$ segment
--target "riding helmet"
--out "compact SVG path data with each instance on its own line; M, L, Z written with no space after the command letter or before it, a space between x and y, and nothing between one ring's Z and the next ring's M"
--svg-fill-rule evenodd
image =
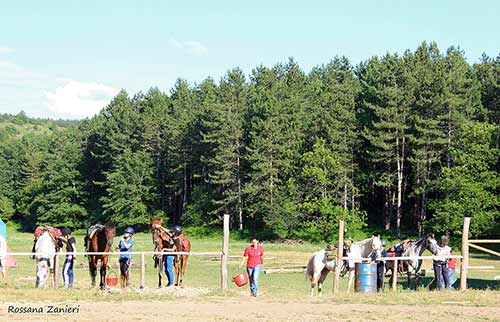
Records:
M133 228L132 227L128 227L125 229L125 233L135 234L135 232Z
M386 242L385 240L381 240L382 246L385 247L387 243Z
M64 228L62 231L62 235L65 236L70 235L71 233L71 229L69 228Z
M177 226L173 226L172 229L176 235L180 235L182 233L182 229L181 227L176 225Z

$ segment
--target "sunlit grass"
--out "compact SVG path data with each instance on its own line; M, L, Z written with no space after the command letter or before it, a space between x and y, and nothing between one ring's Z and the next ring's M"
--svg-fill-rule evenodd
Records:
M138 292L140 271L139 256L134 256L131 271L131 288L128 292L114 291L104 293L90 287L90 281L87 260L80 255L76 261L74 289L70 290L48 288L44 289L35 289L35 262L28 257L16 257L17 267L9 269L9 283L8 287L1 286L0 301L24 301L36 299L69 300L73 301L94 300L103 300L116 301L140 299L170 299L172 295L158 294L150 291L157 287L157 272L154 268L151 255L146 255L146 292ZM406 277L399 277L398 291L390 292L387 278L386 291L382 294L346 294L347 278L341 278L341 294L332 296L332 273L325 281L322 298L314 301L334 301L340 303L422 303L440 303L444 301L460 301L467 305L500 305L499 281L494 281L494 277L500 274L500 261L492 257L473 253L469 264L475 266L494 266L495 270L478 271L474 270L469 271L469 281L471 286L489 290L473 290L465 292L426 292L426 287L416 292L406 289ZM219 256L190 256L185 279L185 287L209 289L208 294L197 297L200 301L216 299L220 297L237 299L248 295L248 287L238 288L229 280L229 291L220 291L221 279ZM262 274L260 283L264 299L276 301L309 300L310 286L303 273L285 273L283 274ZM264 242L265 254L265 268L306 264L311 253L325 246L306 243L301 245L273 244ZM14 252L30 252L33 240L32 234L19 232L11 227L8 230L8 241L10 250ZM192 252L220 251L223 242L219 238L192 239ZM134 251L152 251L151 234L139 233L134 236L135 242ZM240 240L230 240L230 255L240 256L248 243ZM230 258L229 263L229 278L243 271L237 268L239 258ZM76 235L78 251L83 251L83 235ZM117 256L112 256L110 261L112 265L112 270L118 273ZM424 268L431 269L431 261L424 261ZM423 283L429 283L432 277L429 273ZM117 235L115 243L121 238ZM59 281L62 285L62 276Z

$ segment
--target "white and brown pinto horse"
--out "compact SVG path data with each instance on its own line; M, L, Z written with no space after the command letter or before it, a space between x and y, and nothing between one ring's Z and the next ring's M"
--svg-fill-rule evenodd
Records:
M37 239L35 245L35 251L36 269L37 267L36 276L36 287L44 288L49 277L53 276L54 270L54 261L57 250L58 252L57 242L50 234L48 230L45 230Z
M377 258L381 257L382 243L379 236L371 236L373 237L357 242L351 243L348 247L344 247L344 256L350 258L346 261L342 261L341 271L350 272L348 288L349 293L354 275L354 266L356 262L361 262L360 258L368 258L370 255L375 254ZM336 267L336 261L335 259L328 261L326 254L326 249L322 249L311 256L306 268L306 274L311 284L311 297L314 293L314 288L317 283L318 289L318 295L321 295L322 285L329 271L334 271Z

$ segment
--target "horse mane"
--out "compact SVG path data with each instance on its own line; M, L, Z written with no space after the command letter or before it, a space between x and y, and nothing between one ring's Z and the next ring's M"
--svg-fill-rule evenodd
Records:
M375 236L373 236L371 237L358 242L355 242L359 245L364 245L370 242Z

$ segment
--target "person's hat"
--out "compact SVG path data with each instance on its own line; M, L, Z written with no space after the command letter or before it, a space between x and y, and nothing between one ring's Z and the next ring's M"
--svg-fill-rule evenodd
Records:
M180 235L182 232L182 228L180 226L176 225L172 227L172 232L173 230L176 235Z
M449 240L447 236L443 235L442 237L441 235L441 243L446 244L448 244Z
M134 234L135 234L135 232L133 228L132 227L128 227L125 229L125 233Z
M382 246L385 247L387 243L385 240L381 240Z
M70 235L71 233L71 229L69 228L64 228L62 231L62 235L67 236L65 235Z

